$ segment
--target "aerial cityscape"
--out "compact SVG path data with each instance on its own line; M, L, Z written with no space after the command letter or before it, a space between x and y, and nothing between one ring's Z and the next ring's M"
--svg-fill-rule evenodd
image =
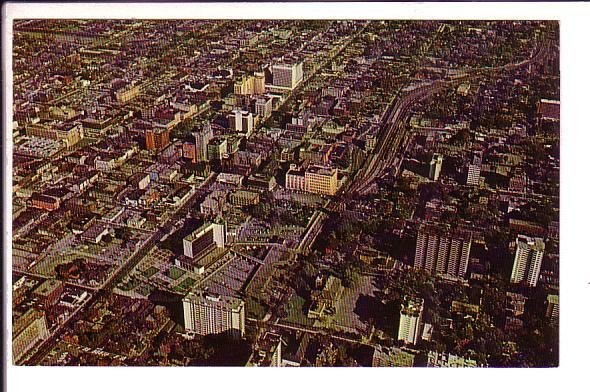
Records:
M75 366L392 367L555 367L559 365L560 40L558 21L330 20L109 20L39 19L14 21L12 42L13 98L12 141L12 362L16 365Z

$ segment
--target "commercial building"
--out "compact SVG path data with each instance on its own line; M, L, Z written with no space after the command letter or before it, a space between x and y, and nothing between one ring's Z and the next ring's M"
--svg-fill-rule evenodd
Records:
M232 111L229 117L230 127L239 134L242 134L248 137L251 135L254 126L254 122L252 113L242 110L236 109Z
M275 64L271 66L272 78L272 82L273 86L281 87L285 87L290 89L294 89L303 79L303 66L301 62L295 62L290 64Z
M265 77L264 72L254 72L254 75L245 75L239 80L234 83L234 94L239 95L257 95L265 93Z
M208 160L208 147L209 143L213 138L213 132L210 123L206 122L201 129L194 132L195 142L195 162L203 162Z
M306 187L305 186L305 171L297 168L296 164L291 164L290 168L286 174L285 183L286 189L290 190L299 191L305 191Z
M196 258L213 246L219 248L223 248L225 245L225 226L217 223L206 223L183 239L183 247L184 255L191 258Z
M234 192L229 195L229 201L234 205L240 207L244 206L255 205L259 203L260 199L260 193L256 192L244 190L239 190Z
M27 310L19 319L14 322L12 337L12 345L13 363L16 363L20 359L38 342L47 338L49 334L47 328L44 312L34 308Z
M510 281L513 283L517 283L524 282L528 285L534 287L536 286L539 278L545 246L544 241L540 238L534 238L522 235L518 235L516 242L516 252Z
M413 344L417 343L421 328L423 307L423 299L406 296L402 305L400 312L400 319L398 331L398 340Z
M322 166L315 165L309 167L305 172L304 179L305 177L305 189L307 192L325 195L335 195L338 187L338 182L337 178L338 174L338 169Z
M430 162L429 169L429 179L433 180L434 181L438 181L442 167L443 157L441 154L434 154Z
M209 294L204 291L191 292L183 298L183 308L185 329L188 333L192 333L200 335L208 335L225 333L235 338L239 338L243 336L245 331L245 304L243 300L230 296Z
M227 139L219 138L214 138L210 140L207 146L207 156L209 160L220 160L228 154L228 146Z
M478 367L478 363L474 360L451 354L443 353L439 353L435 351L429 351L427 363L427 367L442 367L465 368L471 368Z
M159 151L165 148L170 142L170 131L166 129L157 128L155 129L150 129L146 130L145 141L146 139L146 148L151 151Z
M447 226L431 224L425 224L420 227L417 238L414 265L415 268L425 269L432 274L450 275L457 277L464 277L467 271L471 247L472 237L472 233L467 231L459 230L454 230Z

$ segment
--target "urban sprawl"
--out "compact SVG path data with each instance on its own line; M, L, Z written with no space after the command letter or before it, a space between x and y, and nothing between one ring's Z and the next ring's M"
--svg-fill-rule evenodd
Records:
M558 366L559 274L559 138L560 121L559 24L551 21L110 20L16 20L13 25L12 362L19 365L242 366L547 367Z

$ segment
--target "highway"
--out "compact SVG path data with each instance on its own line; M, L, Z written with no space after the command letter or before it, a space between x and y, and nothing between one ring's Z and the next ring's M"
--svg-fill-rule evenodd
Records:
M378 134L378 145L376 149L359 170L343 188L339 191L339 195L345 195L349 197L355 194L362 194L368 190L372 184L398 157L399 149L407 135L406 124L411 109L414 104L429 97L450 85L479 78L487 74L514 70L541 60L547 55L550 43L545 40L535 52L529 60L524 60L517 63L512 63L501 66L489 68L484 67L471 70L459 77L444 79L440 79L405 93L399 94L395 104L387 108L382 122L381 129ZM397 160L401 165L401 159Z

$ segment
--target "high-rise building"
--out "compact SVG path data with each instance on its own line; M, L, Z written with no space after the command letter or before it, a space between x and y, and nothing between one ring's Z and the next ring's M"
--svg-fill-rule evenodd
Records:
M429 167L429 179L433 180L434 181L438 181L442 167L443 157L441 154L434 154L431 160Z
M542 260L545 247L544 241L540 238L534 238L522 235L518 235L516 242L516 252L510 281L513 283L519 283L524 281L528 285L534 287L536 286L540 273Z
M225 226L217 223L206 223L183 239L183 250L186 257L194 258L198 256L213 245L218 248L223 248L225 245Z
M230 126L233 130L240 134L242 134L249 138L253 130L254 124L253 116L251 112L236 109L229 115Z
M146 130L146 138L145 136L146 144L146 148L151 151L159 151L163 149L170 143L170 131L166 129L155 128L157 129L150 129Z
M400 312L400 319L398 331L398 340L413 344L417 343L421 328L423 307L423 299L406 296L402 305Z
M449 275L459 277L464 277L467 271L471 247L472 237L472 233L468 231L452 229L447 226L431 224L424 224L419 228L417 239L414 263L414 267L424 269L433 274Z
M210 123L206 122L203 126L202 129L197 131L194 133L195 141L195 162L203 162L208 160L208 156L207 152L209 142L213 139L213 132Z
M293 89L303 80L303 66L301 62L294 62L296 63L284 64L276 64L272 65L271 69L272 75L272 85L279 87L283 87Z
M549 321L550 325L556 326L559 322L559 296L554 294L549 294L547 297L547 302L546 317Z
M468 164L467 170L466 185L478 186L480 178L483 159L481 152L478 151L474 153L472 164Z
M228 146L227 139L223 138L214 138L209 141L207 148L207 156L209 160L220 160L225 157L228 153Z
M34 308L28 310L15 322L12 333L12 343L13 363L16 363L20 359L38 342L47 338L49 334L47 328L45 316L44 312Z
M468 185L476 186L479 185L479 181L481 172L481 168L479 165L473 164L469 164L468 169L466 183Z
M183 298L183 308L185 328L187 332L202 335L222 334L225 333L235 338L239 338L243 336L245 331L245 304L243 300L231 296L210 294L204 291L200 291L190 293Z

